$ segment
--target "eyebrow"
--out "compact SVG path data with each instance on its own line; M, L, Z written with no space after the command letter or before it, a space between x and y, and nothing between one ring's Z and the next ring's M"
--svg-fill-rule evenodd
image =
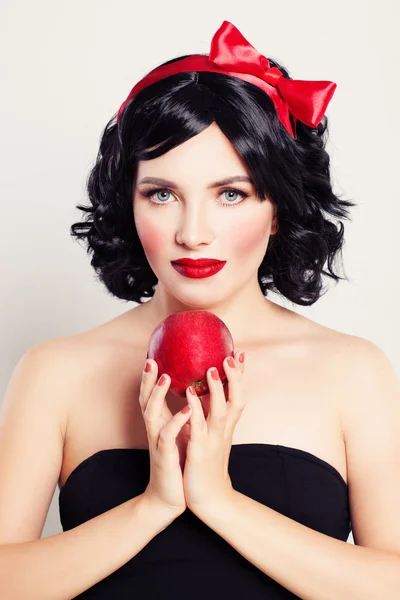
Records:
M232 183L238 181L244 181L254 185L253 181L250 177L242 175L235 176L227 177L221 180L210 183L207 187L207 189L211 189ZM175 183L162 178L152 177L145 177L140 180L139 184L149 183L158 185L167 186L175 189L179 186Z

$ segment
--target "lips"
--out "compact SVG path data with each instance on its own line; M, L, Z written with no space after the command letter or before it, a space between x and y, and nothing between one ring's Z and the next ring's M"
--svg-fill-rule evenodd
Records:
M223 263L226 261L221 261L214 259L197 259L183 258L175 261L170 261L174 264L180 264L185 266L194 267L206 267Z
M179 273L183 276L194 279L201 279L210 277L216 274L224 268L226 261L212 261L212 263L205 266L190 266L187 264L183 264L176 262L171 262L172 267ZM198 261L194 261L195 263Z

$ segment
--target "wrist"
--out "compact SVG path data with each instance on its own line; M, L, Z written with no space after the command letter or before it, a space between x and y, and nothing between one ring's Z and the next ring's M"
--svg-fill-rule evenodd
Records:
M233 522L234 520L231 514L236 506L239 493L237 490L233 489L227 494L219 497L213 500L210 499L208 502L195 505L189 505L189 509L201 520L205 522L215 519L227 520Z
M168 506L159 501L158 499L145 492L138 497L138 501L145 518L149 518L150 522L157 522L164 528L170 524L186 510L186 507L182 508Z

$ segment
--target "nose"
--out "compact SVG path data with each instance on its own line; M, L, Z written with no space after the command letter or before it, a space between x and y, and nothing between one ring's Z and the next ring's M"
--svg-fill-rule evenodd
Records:
M195 248L203 244L211 244L215 237L214 228L207 213L207 207L199 202L184 206L182 210L176 233L176 242L181 245L185 245L189 248Z

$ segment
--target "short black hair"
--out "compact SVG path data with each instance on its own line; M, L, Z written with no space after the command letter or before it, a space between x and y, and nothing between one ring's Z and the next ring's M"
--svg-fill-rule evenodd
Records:
M133 213L132 188L139 160L151 160L192 138L215 122L242 158L252 177L258 198L264 200L268 197L277 210L278 232L270 237L268 248L258 271L258 281L265 297L270 289L298 305L312 305L327 291L322 284L322 274L338 281L346 278L334 273L334 260L341 254L344 243L344 225L340 219L350 219L349 208L356 204L333 193L330 176L330 157L326 150L328 119L326 114L315 129L296 120L296 140L289 134L278 118L273 102L267 94L257 87L243 80L217 72L188 72L171 75L148 86L131 99L117 122L116 113L107 124L102 134L96 161L89 174L86 184L91 206L76 205L86 215L85 220L71 225L71 235L85 242L88 253L92 253L91 264L100 280L114 297L141 304L145 299L153 296L158 279L149 265L136 230ZM276 66L286 78L291 79L287 70L273 59L268 59L271 66ZM162 63L167 64L191 55L184 55Z

